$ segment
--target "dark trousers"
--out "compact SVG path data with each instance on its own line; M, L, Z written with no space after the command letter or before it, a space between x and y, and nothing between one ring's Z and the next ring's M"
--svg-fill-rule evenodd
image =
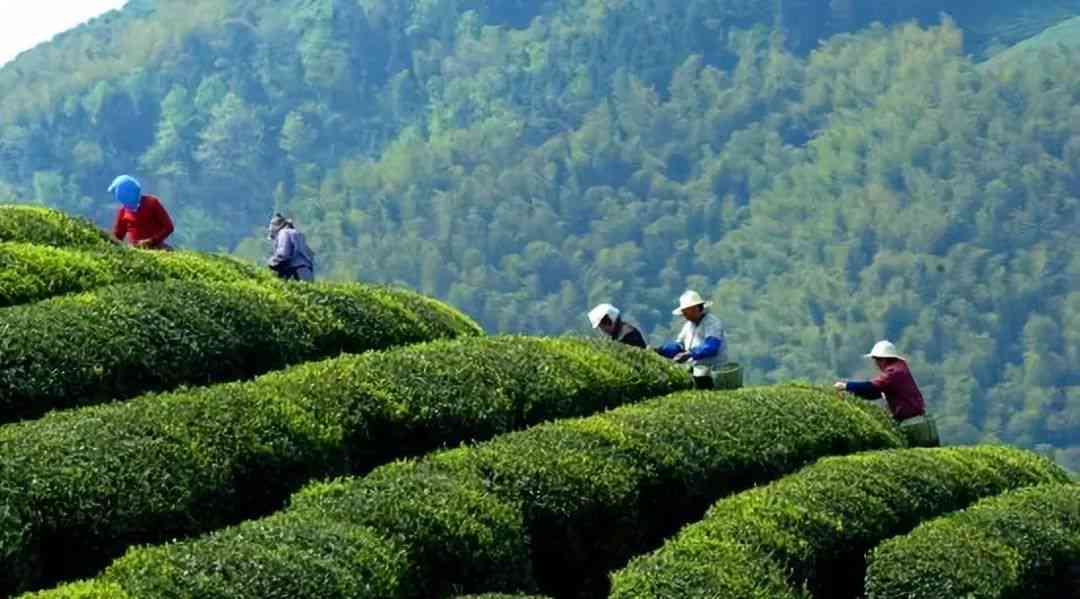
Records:
M714 389L714 379L710 376L704 376L702 377L693 377L694 387L696 389Z
M272 268L279 278L286 280L307 281L313 280L313 270L305 266L294 268L288 268L282 267L276 268Z

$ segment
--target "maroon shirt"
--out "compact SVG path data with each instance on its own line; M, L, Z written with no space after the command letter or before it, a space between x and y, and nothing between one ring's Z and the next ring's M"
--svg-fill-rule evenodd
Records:
M867 383L848 382L848 390L867 399L876 399L883 393L890 411L897 421L901 421L925 414L925 405L923 397L906 363L901 360L896 360L885 367L879 375Z

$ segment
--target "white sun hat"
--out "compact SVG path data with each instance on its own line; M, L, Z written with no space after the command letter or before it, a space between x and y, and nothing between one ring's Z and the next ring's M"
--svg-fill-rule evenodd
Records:
M868 354L867 353L864 357L870 358L894 358L906 361L906 359L898 353L893 343L887 340L881 340L876 343Z
M695 306L700 305L706 308L710 307L713 303L704 301L698 292L692 290L688 290L681 295L679 299L679 307L672 311L672 315L680 315L684 309Z
M612 305L607 303L603 303L596 306L588 313L588 317L593 328L597 328L600 324L605 316L606 316L613 322L619 318L620 311Z

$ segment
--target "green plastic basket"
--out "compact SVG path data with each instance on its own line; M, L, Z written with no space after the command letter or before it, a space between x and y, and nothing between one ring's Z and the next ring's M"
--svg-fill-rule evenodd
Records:
M914 447L938 447L940 444L937 428L936 421L933 416L928 413L926 415L911 418L900 423L899 426L901 432L907 439L909 446Z
M743 387L743 375L741 366L738 363L730 362L714 370L713 375L716 389L737 389Z

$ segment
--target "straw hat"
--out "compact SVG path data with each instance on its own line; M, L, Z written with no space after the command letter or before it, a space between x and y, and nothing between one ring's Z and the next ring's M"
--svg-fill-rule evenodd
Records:
M609 318L613 322L619 318L620 311L612 305L607 303L603 303L596 306L589 312L588 317L593 328L597 328L600 324L605 316Z
M906 361L906 359L898 353L893 343L887 340L883 340L877 342L869 353L864 356L868 358L894 358Z
M679 307L672 311L672 315L680 315L684 309L691 307L700 305L706 308L710 307L713 303L704 301L698 292L692 290L688 290L681 295L679 299Z

